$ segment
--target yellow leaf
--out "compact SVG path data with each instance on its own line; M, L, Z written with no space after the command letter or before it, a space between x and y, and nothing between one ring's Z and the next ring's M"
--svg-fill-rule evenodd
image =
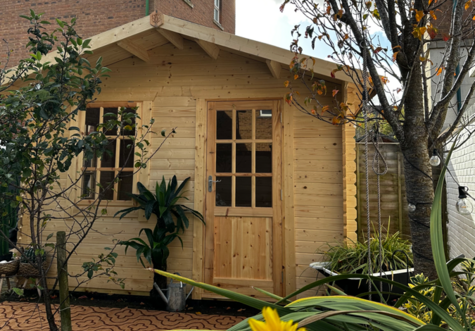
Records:
M315 109L312 109L311 112L314 116L316 113Z
M294 75L294 80L298 79L299 75L297 74Z
M433 0L429 0L428 3L428 5L432 5L431 4Z
M430 12L431 17L435 20L437 19L437 18L434 11L432 9Z
M438 69L436 75L438 76L442 73L443 69L442 67Z
M464 6L465 10L468 10L470 6L470 2L472 2L470 0L466 2Z
M284 84L285 87L288 87L289 85L289 81L285 81Z
M395 52L394 52L392 57L392 61L395 62L397 58L397 53L398 55L399 51Z
M332 91L332 97L336 97L334 96L340 91L335 89Z
M323 113L328 110L329 110L329 106L327 105L325 106L323 106L322 109L322 113Z
M420 56L419 59L422 63L424 61L427 59L424 57Z
M416 14L415 17L417 22L421 22L420 21L424 16L424 12L421 10L416 10Z

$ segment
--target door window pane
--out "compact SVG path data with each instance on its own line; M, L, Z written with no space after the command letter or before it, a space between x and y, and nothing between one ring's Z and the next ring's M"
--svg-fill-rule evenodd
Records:
M114 168L115 166L116 146L117 141L115 140L109 140L108 143L106 150L103 154L102 159L101 168Z
M236 145L236 172L239 173L251 173L252 171L252 143L247 143L245 144L239 143L237 144Z
M105 124L111 120L117 120L118 118L118 108L104 108L103 113L104 111L103 122ZM108 135L117 135L118 128L119 127L115 126L108 130L105 130L105 134Z
M131 196L127 195L132 193L133 185L133 173L131 172L124 172L119 175L120 182L119 180L118 187L118 200L131 200Z
M272 207L272 177L256 177L256 207Z
M114 172L110 171L102 171L101 170L100 175L101 192L102 194L103 200L113 200L113 193L112 189L114 188L114 184L111 184L114 178Z
M120 153L119 164L119 168L121 168L124 166L127 168L133 168L134 164L134 148L133 141L124 139L120 141Z
M218 140L223 139L232 139L232 111L217 111L217 138Z
M231 173L232 169L232 144L217 144L216 149L216 172L219 173Z
M216 188L216 206L231 206L231 202L232 196L231 192L232 188L232 184L231 177L216 177L216 183L214 183L214 184Z
M236 111L236 139L252 139L252 111L250 110L238 110L240 111Z
M270 143L257 143L256 146L256 173L272 173L272 144Z
M250 177L236 177L236 207L251 207L252 195L252 178Z
M256 139L272 139L272 110L256 110Z

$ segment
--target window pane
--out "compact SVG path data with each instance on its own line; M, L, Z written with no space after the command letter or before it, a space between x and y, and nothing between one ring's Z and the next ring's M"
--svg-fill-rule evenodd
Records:
M88 160L89 159L84 158L83 166L86 167L97 167L97 157L94 155L92 159Z
M100 181L102 188L100 189L102 196L103 200L113 200L113 192L112 190L114 187L113 183L111 186L111 184L114 178L114 174L116 174L112 171L101 171L100 174ZM107 188L110 184L110 188L108 190Z
M272 110L256 110L256 139L272 139Z
M231 206L231 192L232 186L231 177L216 177L216 181L221 181L219 182L214 183L216 188L216 206Z
M256 177L256 207L272 207L272 177Z
M123 139L121 140L120 141L120 149L119 168L120 168L124 166L127 168L133 168L134 164L134 148L133 141L131 140L127 140Z
M251 173L252 171L252 145L251 143L241 144L243 143L239 144L236 144L236 172L239 173Z
M232 144L217 144L216 149L216 172L221 173L231 173L232 171Z
M100 122L100 108L87 108L86 111L85 130L85 134L88 135L92 132L96 131L98 126Z
M252 112L251 110L247 110L241 111L241 110L236 112L236 139L252 139Z
M217 139L232 139L232 111L217 111Z
M127 119L125 118L124 114L133 114L136 112L135 110L130 108L126 108L122 113L122 117L123 127L122 134L125 135L135 135L135 117L134 117ZM130 131L129 128L125 129L123 129L127 126L131 126L132 128Z
M104 112L103 121L105 123L108 121L112 120L116 120L118 119L117 114L118 116L118 109L117 107L115 108L104 108ZM118 128L116 125L115 127L109 130L106 130L105 133L107 135L117 135ZM106 115L108 114L114 114L112 115Z
M257 143L256 146L256 172L259 173L272 173L272 144L270 143Z
M127 194L131 194L133 189L133 173L131 172L124 172L119 175L120 182L119 180L118 187L118 200L131 200L131 197Z
M82 188L81 197L87 199L94 199L95 195L95 183L96 185L95 178L95 172L85 172L83 176L83 183Z
M115 166L116 146L117 141L115 140L109 140L108 143L107 147L105 152L103 153L102 158L101 168L114 168Z
M252 178L250 177L236 177L236 207L251 207L252 195L251 191L252 187Z

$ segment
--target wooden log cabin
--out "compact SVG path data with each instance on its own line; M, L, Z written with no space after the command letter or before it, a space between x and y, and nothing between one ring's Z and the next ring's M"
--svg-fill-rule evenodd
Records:
M160 131L176 127L176 132L153 157L149 166L131 179L122 181L117 193L111 192L106 214L94 224L94 228L69 262L70 273L80 272L82 263L98 256L113 239L125 240L137 236L141 228L155 226L153 216L148 222L143 213L133 213L121 220L113 217L116 212L132 204L122 192L135 190L138 180L153 188L156 182L176 175L180 181L191 176L186 195L188 205L205 215L206 226L196 219L183 236L184 247L176 240L172 244L167 269L193 279L254 296L260 295L249 286L256 286L279 295L285 295L315 280L316 272L308 267L309 263L323 259L316 251L327 242L339 242L347 238L356 239L356 191L354 126L331 126L307 115L283 101L287 91L283 81L294 80L288 70L293 54L289 51L181 20L155 12L151 15L92 37L93 62L102 55L104 65L112 70L94 104L79 116L77 126L86 134L89 126L99 122L101 114L114 111L123 106L136 106L144 124L154 117L155 125L151 150L163 142ZM81 286L80 290L97 292L148 295L152 285L152 273L143 269L133 253L120 250L116 269L119 277L125 278L125 290L103 278L96 278ZM329 76L336 64L317 59L314 70L318 78L326 80L329 90L338 89L340 99L358 105L357 89L345 75ZM95 168L82 184L85 190L88 186L88 178L106 181L121 160L117 157L102 160L102 165ZM65 221L51 221L47 234L65 229ZM193 299L215 298L213 294L195 289ZM84 166L79 158L67 175L73 176ZM331 95L322 95L319 102L331 105ZM21 233L28 227L22 227L19 238L26 244L28 236ZM121 143L114 147L120 156ZM71 279L70 287L74 287L76 280Z

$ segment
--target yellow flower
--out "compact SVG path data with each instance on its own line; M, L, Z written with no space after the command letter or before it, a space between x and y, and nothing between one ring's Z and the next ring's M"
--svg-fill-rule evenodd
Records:
M293 321L285 322L281 321L277 311L269 307L265 307L262 313L264 317L265 322L253 319L249 320L250 328L251 326L252 331L306 331L306 328L300 328L297 330L298 323L293 325Z

